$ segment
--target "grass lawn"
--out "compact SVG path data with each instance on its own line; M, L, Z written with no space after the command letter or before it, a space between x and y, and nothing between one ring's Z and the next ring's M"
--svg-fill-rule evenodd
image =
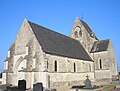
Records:
M110 84L106 85L103 85L102 89L103 91L111 89L115 87L117 85L115 84Z

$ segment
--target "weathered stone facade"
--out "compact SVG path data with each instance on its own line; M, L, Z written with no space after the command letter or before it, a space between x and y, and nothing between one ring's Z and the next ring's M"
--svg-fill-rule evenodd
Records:
M112 48L112 43L110 39L104 40L99 40L96 36L94 32L92 31L88 25L88 24L81 20L77 17L75 21L74 25L71 32L70 37L71 37L78 40L83 46L91 57L93 58L95 66L94 67L95 75L95 79L98 80L109 79L109 80L111 79L113 75L117 75L118 74L117 69L116 61L113 46ZM78 32L77 35L78 34L76 37L76 31Z
M114 54L114 50L112 46L111 42L109 39L108 42L107 49L105 50L96 51L95 47L95 43L101 41L97 39L97 38L87 24L83 21L78 18L76 18L74 25L71 32L70 37L68 37L52 31L36 24L30 22L25 19L19 31L15 40L10 48L8 52L8 56L4 63L4 69L2 81L2 84L11 84L16 87L18 80L20 80L25 79L27 84L27 88L33 88L33 84L40 82L42 82L44 87L47 88L54 88L62 86L71 86L76 85L83 84L83 82L86 78L87 73L88 74L91 81L110 79L113 75L117 75L117 67L115 58Z

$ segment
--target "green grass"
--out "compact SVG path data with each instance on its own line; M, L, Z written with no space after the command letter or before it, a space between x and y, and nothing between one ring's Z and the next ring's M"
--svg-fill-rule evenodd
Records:
M110 84L106 85L103 85L102 89L103 91L111 89L115 87L117 85L115 84Z

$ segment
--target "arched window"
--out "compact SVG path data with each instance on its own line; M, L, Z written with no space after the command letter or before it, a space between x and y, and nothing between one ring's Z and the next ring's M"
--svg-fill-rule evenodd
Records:
M74 62L74 72L76 72L76 64Z
M80 29L79 34L79 36L82 37L82 31Z
M54 68L56 72L57 70L57 61L55 61L54 64L55 68Z
M48 68L48 60L47 62L47 70Z
M78 38L78 33L79 32L75 31L75 38Z
M91 71L91 65L89 63L89 71Z
M102 63L101 58L99 61L100 69L102 69Z

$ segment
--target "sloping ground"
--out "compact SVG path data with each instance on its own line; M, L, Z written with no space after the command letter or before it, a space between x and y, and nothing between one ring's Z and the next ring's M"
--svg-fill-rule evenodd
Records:
M116 89L104 90L107 91L120 91L120 88L116 88Z

